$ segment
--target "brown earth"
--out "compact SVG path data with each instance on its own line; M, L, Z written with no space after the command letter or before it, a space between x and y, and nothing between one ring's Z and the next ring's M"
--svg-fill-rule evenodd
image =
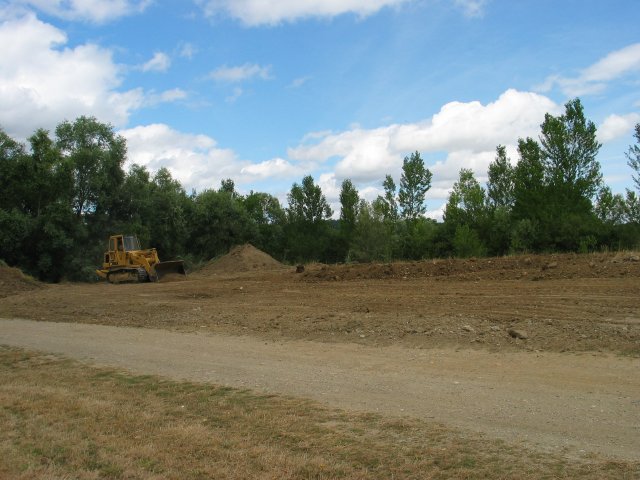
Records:
M381 345L399 344L419 348L430 348L447 346L498 351L531 350L562 352L604 352L640 356L640 265L635 254L559 255L470 260L447 260L367 265L309 265L304 274L295 274L295 268L267 262L251 262L255 270L243 271L248 263L243 256L230 254L180 282L114 285L108 283L52 285L34 290L18 291L0 301L0 317L173 329L259 336L272 339L290 338L329 342ZM253 252L253 248L244 247L234 252Z
M33 291L41 288L44 286L32 278L26 275L18 269L2 265L0 265L0 298L2 298L19 293Z
M263 271L276 270L285 268L285 266L266 253L254 247L250 244L234 246L226 255L212 260L194 274L200 277L207 277L216 275L231 274L240 272Z

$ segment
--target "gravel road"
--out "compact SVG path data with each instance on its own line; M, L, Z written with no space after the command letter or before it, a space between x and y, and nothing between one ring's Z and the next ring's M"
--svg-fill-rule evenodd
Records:
M56 353L91 364L118 367L132 372L296 396L314 399L333 407L415 417L529 446L546 451L565 451L570 455L596 453L607 457L640 461L640 360L604 354L518 353L493 353L470 350L438 349L421 350L398 346L382 347L302 341L266 341L251 337L180 333L152 329L0 319L0 344Z

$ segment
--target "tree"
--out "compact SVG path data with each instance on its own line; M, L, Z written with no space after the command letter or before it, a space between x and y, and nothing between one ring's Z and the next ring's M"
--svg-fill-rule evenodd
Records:
M334 248L335 232L329 225L327 221L333 213L323 194L320 186L315 184L312 176L308 175L303 178L301 185L294 183L288 196L288 204L287 212L288 222L285 228L284 235L286 239L286 248L285 257L291 261L326 260L330 250ZM343 256L340 260L345 260Z
M102 210L106 211L110 208L109 201L114 198L114 193L120 186L124 179L124 172L122 166L126 157L126 143L123 137L115 134L113 126L99 122L93 117L82 116L77 119L73 123L66 121L58 125L56 129L57 145L64 157L69 159L72 170L74 182L73 195L73 209L77 217Z
M14 208L19 207L20 194L15 190L20 187L21 183L19 176L19 165L23 161L26 154L24 145L14 140L0 128L0 209L8 210Z
M431 186L432 173L424 167L424 162L418 151L404 158L398 198L398 202L402 210L402 218L409 220L414 220L425 214L426 210L425 199L425 195Z
M635 173L632 177L637 190L640 192L640 122L635 127L635 131L634 136L636 139L636 145L631 145L626 155L628 161L628 165L632 168Z
M349 259L362 262L379 261L388 261L392 259L393 241L392 235L381 212L363 199L359 203L357 216Z
M477 229L483 221L486 213L485 208L485 192L478 182L475 178L472 170L464 168L460 170L458 181L454 185L444 212L444 222L456 225L468 225L472 228Z
M506 153L506 149L503 145L498 145L496 151L497 152L496 159L490 164L488 170L487 197L491 206L495 208L505 208L509 209L513 206L514 200L514 170Z
M458 181L454 185L443 214L445 227L451 236L453 249L456 256L479 256L486 254L486 249L480 238L480 233L485 227L487 216L484 190L475 178L472 170L464 168L460 170Z
M189 224L191 232L189 243L191 251L201 258L210 259L222 254L227 253L232 246L250 241L256 236L256 226L251 220L240 202L227 193L213 190L204 190L193 199L193 208L189 216Z
M373 205L374 209L383 216L384 220L390 223L395 223L398 219L398 207L396 197L396 185L393 179L390 175L386 175L382 185L385 193L384 197L380 196L379 195Z
M602 182L602 176L599 162L595 159L601 146L596 137L596 127L593 122L586 120L582 104L578 98L565 103L565 114L555 117L547 113L541 126L542 132L540 139L542 159L545 169L547 183L559 194L570 202L583 199L589 200L594 197Z
M359 203L359 195L357 190L350 179L346 179L342 182L340 196L341 209L340 216L340 227L346 236L349 237L355 226Z
M235 183L232 179L228 178L229 179L225 179L221 180L221 185L218 191L226 193L230 195L235 198L239 196L235 189Z
M611 225L617 225L624 223L626 215L626 207L624 197L620 194L613 194L608 186L604 186L598 193L597 201L594 208L595 213L601 222Z
M172 258L183 254L189 233L188 229L189 201L185 191L180 182L174 179L168 169L163 167L156 172L150 185L151 214L147 221L150 226L150 243L159 250L164 258Z
M283 228L286 220L286 214L277 198L267 193L257 192L252 191L246 196L241 198L241 202L249 217L254 224L257 225L258 232L258 236L255 240L255 246L265 251L274 256L282 258L283 252L285 247L284 232Z
M303 178L301 185L294 183L287 197L289 205L287 211L290 221L299 221L312 223L316 223L322 220L330 218L333 212L322 193L321 187L315 184L312 176L308 175Z

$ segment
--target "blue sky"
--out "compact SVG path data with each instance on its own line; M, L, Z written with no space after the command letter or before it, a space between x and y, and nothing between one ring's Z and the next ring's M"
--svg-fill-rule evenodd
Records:
M165 165L187 189L217 188L222 178L233 177L240 191L268 191L286 202L286 192L306 174L312 174L335 207L342 179L351 178L366 199L374 199L387 172L398 180L403 157L418 149L435 176L427 199L430 216L438 217L461 167L472 168L482 181L497 144L505 144L514 163L517 158L515 147L518 137L537 136L545 112L561 114L564 102L579 95L588 117L598 125L602 147L599 158L607 182L617 193L632 185L624 154L633 141L632 128L640 119L640 5L639 1L357 0L0 0L0 126L14 137L24 139L40 126L52 130L60 121L88 114L110 123L129 141L129 161L145 165L152 171Z

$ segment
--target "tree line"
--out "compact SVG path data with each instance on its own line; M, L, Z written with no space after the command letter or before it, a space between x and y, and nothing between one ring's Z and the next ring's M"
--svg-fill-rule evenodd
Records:
M233 179L224 179L219 187L188 193L165 167L153 173L135 164L126 173L123 168L127 153L126 142L111 126L87 116L58 124L53 135L39 128L23 145L0 130L0 259L46 281L93 279L110 233L137 233L143 245L157 247L162 259L183 258L192 266L227 252L235 244L249 242L285 262L321 261L325 263L497 255L526 252L588 251L639 247L640 239L640 124L635 126L635 142L626 153L636 190L614 195L604 183L597 155L600 148L594 123L586 119L579 98L566 103L563 115L546 115L538 139L518 139L518 162L509 160L504 146L497 146L495 160L489 165L487 187L481 186L471 169L461 169L446 204L442 223L425 217L427 195L433 176L417 151L404 158L399 184L388 174L382 184L384 194L370 202L362 199L350 178L341 183L339 220L311 175L292 185L284 207L276 197L264 192L237 193Z

